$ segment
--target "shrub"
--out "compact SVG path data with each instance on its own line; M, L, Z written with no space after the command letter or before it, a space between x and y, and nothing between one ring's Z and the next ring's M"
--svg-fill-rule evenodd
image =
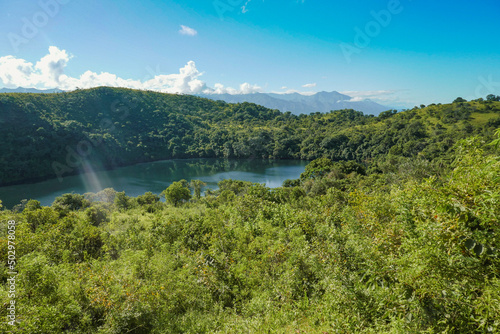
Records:
M172 204L176 206L182 202L187 201L191 198L191 194L189 190L186 185L184 185L180 182L173 182L169 187L162 192L162 194L165 198L167 202Z
M158 195L154 194L151 192L146 192L146 193L137 197L137 203L142 206L150 204L153 204L159 201L160 199L160 197Z

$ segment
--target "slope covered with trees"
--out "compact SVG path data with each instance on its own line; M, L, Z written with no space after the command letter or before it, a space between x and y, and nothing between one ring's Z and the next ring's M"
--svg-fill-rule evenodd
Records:
M150 192L134 198L108 188L96 194L64 194L49 207L43 207L34 199L8 210L0 210L0 283L0 317L6 319L10 297L9 251L14 247L17 275L15 293L17 323L13 326L1 321L0 331L18 333L371 333L495 333L500 331L500 172L498 127L500 105L496 97L469 102L459 98L451 104L424 106L399 113L389 111L372 118L351 110L296 116L248 104L233 105L198 98L119 89L102 88L55 95L13 94L0 95L3 141L1 156L2 183L51 176L54 161L75 171L88 163L109 167L141 161L171 157L204 156L312 159L299 179L285 181L283 188L269 189L262 185L234 180L220 181L218 190L202 192L204 185L200 180L177 180L159 196ZM15 221L15 246L9 231L7 221Z
M0 221L16 220L16 256L18 276L16 294L18 324L12 327L2 320L0 327L3 332L24 333L389 333L496 333L500 331L500 224L500 163L497 151L488 154L495 145L488 145L476 136L457 142L449 156L451 167L429 177L429 165L423 157L403 162L384 172L366 169L358 162L336 162L323 158L311 162L299 180L288 180L285 187L272 189L242 181L223 180L217 190L198 197L199 182L182 180L171 185L163 194L168 202L161 202L159 196L149 193L135 198L107 189L97 194L67 194L58 198L51 207L41 207L37 201L30 201L12 211L0 211ZM8 267L2 264L0 271L0 297L5 306L8 301ZM0 231L0 262L7 263L8 235L5 223ZM1 307L0 316L5 319L8 309ZM191 198L189 186L196 192Z
M3 135L0 150L0 185L59 177L80 172L89 164L95 169L122 166L141 162L173 158L207 157L282 159L303 159L310 160L325 156L335 161L353 160L364 164L368 167L381 169L393 162L385 163L387 159L398 160L420 156L447 165L446 154L457 140L472 135L478 135L491 140L494 129L500 125L500 103L494 99L466 102L459 100L451 104L416 108L399 113L388 111L377 117L367 116L352 110L333 111L327 114L315 113L297 116L248 103L232 104L184 95L175 95L116 88L101 87L93 89L53 94L0 94L0 131Z

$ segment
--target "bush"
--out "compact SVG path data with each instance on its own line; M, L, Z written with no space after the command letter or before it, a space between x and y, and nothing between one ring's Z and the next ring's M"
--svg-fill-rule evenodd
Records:
M284 181L282 185L284 187L295 187L300 186L300 179L294 179L296 180L288 179Z
M151 192L146 192L146 193L137 197L137 203L142 206L150 204L153 204L159 201L160 199L160 197L158 195L154 194Z
M90 205L90 201L84 198L84 196L79 194L68 193L56 198L52 205L52 206L61 216L65 216L71 211L76 211L87 207Z
M191 197L191 193L185 184L184 186L182 182L173 182L169 187L162 192L162 194L165 198L167 202L172 204L176 206L182 202L184 201L188 201Z
M98 226L104 222L108 221L108 218L109 214L108 210L104 205L100 204L93 204L92 206L86 209L85 213L90 223L95 226Z
M125 195L125 192L117 192L114 199L114 202L117 208L123 210L129 209L132 205L132 203L131 198Z

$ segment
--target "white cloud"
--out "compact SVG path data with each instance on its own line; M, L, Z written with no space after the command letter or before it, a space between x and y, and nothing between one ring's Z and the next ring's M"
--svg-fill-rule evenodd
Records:
M240 90L242 93L243 94L250 94L260 92L262 91L262 88L257 85L252 85L248 83L244 83L240 85Z
M71 57L64 50L60 50L56 47L50 46L49 53L39 60L34 67L32 63L23 59L19 59L12 56L0 57L0 79L6 87L16 87L20 86L25 87L35 87L56 86L60 84L60 80L68 61Z
M314 95L318 92L308 91L301 91L293 89L288 89L285 91L273 91L270 93L281 94L290 94L297 93L299 94L309 96ZM285 88L287 87L283 88L281 89L287 89Z
M154 78L143 83L143 88L169 93L199 93L207 88L204 82L198 78L204 74L199 72L194 61L189 61L184 67L179 70L179 74L157 75Z
M410 100L408 94L409 91L404 89L400 89L396 90L385 90L363 91L344 91L340 93L350 96L352 98L347 102L357 102L369 99L386 106L398 107L401 106L406 108L414 104Z
M353 97L349 100L344 102L359 102L367 99L363 97Z
M252 0L247 0L243 6L241 7L242 11L242 13L247 13L248 11L247 7L248 5L251 1Z
M193 36L197 35L197 31L194 29L187 26L181 25L181 29L179 31L180 34L184 35Z
M252 85L248 83L244 83L240 85L239 89L235 89L230 87L224 87L224 85L219 83L214 84L214 89L207 88L204 92L204 93L213 94L251 94L255 93L262 92L262 87L261 87L257 85Z
M42 80L46 79L48 83L57 84L60 82L60 77L64 74L64 69L69 61L70 57L65 50L61 50L53 46L49 46L49 54L41 58L35 65L35 69L39 71Z
M14 88L20 86L24 86L31 85L31 80L30 76L33 71L33 64L22 59L18 59L12 56L6 56L0 58L0 79L6 86L10 88Z
M317 83L310 83L302 85L302 87L307 88L312 88L317 86Z
M395 99L396 90L378 90L374 91L344 91L340 93L350 96L351 98L350 102L357 102L369 99L377 101L377 102L392 101Z
M190 61L183 67L179 69L179 73L156 75L151 79L142 81L141 80L123 79L114 74L106 72L96 73L88 70L78 77L71 77L63 73L71 57L65 50L51 46L48 54L40 59L36 64L11 56L0 57L0 82L7 88L15 88L19 87L45 89L58 88L64 90L72 90L77 88L89 88L101 86L121 87L139 89L151 90L169 93L197 94L201 93L210 94L226 93L233 94L248 94L263 91L260 86L247 83L242 84L237 88L225 87L221 84L215 84L214 88L209 87L199 78L204 74L198 70L194 61Z

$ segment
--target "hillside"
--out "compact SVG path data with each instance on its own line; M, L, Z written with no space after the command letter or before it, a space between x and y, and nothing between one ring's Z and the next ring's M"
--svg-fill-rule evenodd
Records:
M201 197L199 191L203 184L195 180L174 182L163 193L166 203L152 192L133 198L108 188L97 194L64 194L48 208L33 200L19 205L12 211L0 210L0 220L15 222L16 283L15 292L18 323L13 333L367 333L498 333L500 329L500 247L498 218L500 214L499 160L497 155L485 154L488 146L476 138L468 138L457 143L449 157L453 167L432 171L425 159L411 159L387 172L368 171L355 162L334 162L325 158L311 161L299 180L290 180L287 187L269 189L260 184L229 180L220 181L218 190ZM7 263L13 234L3 227L0 231L0 261ZM4 283L11 275L6 265L0 268L0 277ZM10 284L1 284L0 293L5 301ZM2 321L0 331L9 333L13 327ZM2 306L0 316L6 319L8 308Z
M481 100L423 107L397 113L389 110L376 117L351 110L296 116L247 103L229 104L191 96L171 95L123 89L100 88L59 94L0 94L1 130L3 135L1 175L3 182L49 176L56 171L75 172L91 164L104 167L166 157L203 156L311 159L299 179L285 181L282 188L269 189L260 184L227 179L218 183L219 189L202 192L204 183L199 180L177 180L162 192L165 202L150 191L135 198L109 188L95 194L64 194L44 208L37 200L24 201L10 210L0 207L0 221L8 222L0 231L0 262L0 279L6 283L16 269L15 301L18 323L13 333L436 333L496 333L500 331L499 182L500 102ZM1 284L0 293L6 300L12 285ZM0 323L2 333L13 330L5 321ZM6 318L9 310L3 306L0 316ZM10 261L15 248L15 265Z
M2 134L2 144L0 148L0 185L11 184L64 176L80 172L90 165L95 169L110 168L142 162L173 158L206 157L278 159L301 159L310 160L324 156L334 160L354 160L376 169L386 159L422 156L429 160L443 159L456 140L475 134L491 140L494 129L500 125L500 102L480 101L431 106L421 109L414 109L395 114L389 110L376 117L351 110L346 110L297 116L248 103L233 104L185 95L175 95L126 89L102 87L93 89L54 94L0 94L0 130Z

